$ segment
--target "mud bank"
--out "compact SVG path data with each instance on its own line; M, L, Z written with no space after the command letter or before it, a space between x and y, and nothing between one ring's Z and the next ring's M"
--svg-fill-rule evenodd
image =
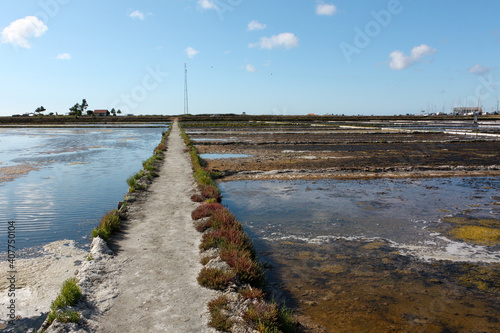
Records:
M227 180L256 179L266 179L385 178L461 176L473 176L500 175L499 159L500 141L497 137L473 137L445 131L446 123L441 131L388 131L380 128L344 127L334 125L312 126L305 124L298 124L292 127L269 125L257 127L220 128L218 124L200 122L185 125L200 154L245 154L251 156L244 158L220 159L207 159L208 168L218 173Z

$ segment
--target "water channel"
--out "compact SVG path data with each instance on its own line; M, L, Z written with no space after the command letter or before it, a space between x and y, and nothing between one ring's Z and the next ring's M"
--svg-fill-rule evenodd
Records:
M90 232L99 222L100 218L108 211L115 208L128 189L126 178L140 170L143 161L150 157L161 139L162 132L166 130L167 125L158 125L154 127L140 125L133 128L120 126L116 127L96 128L87 126L76 128L0 128L0 201L2 205L0 212L0 222L15 221L16 227L16 243L18 251L24 249L28 254L38 247L57 240L66 239L75 240L78 245L87 246ZM0 229L0 239L6 239L7 227ZM7 249L1 248L2 253Z

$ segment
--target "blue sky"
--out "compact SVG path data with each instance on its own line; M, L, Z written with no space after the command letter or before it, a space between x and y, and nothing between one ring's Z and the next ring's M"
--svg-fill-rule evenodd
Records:
M182 114L184 109L184 62L188 67L190 113L305 114L363 114L368 115L419 114L422 109L433 111L449 111L452 106L477 106L480 94L482 106L488 111L496 107L500 92L500 2L496 0L474 1L374 0L370 1L350 0L323 1L309 0L186 0L144 1L92 0L2 0L0 14L0 115L32 112L41 104L50 112L67 113L70 107L86 97L90 109L121 109L124 113L143 114Z

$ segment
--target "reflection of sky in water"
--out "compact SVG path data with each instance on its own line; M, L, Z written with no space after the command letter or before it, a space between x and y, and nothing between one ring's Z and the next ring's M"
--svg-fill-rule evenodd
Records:
M73 239L81 242L98 223L104 213L116 207L128 189L126 178L142 169L142 162L151 156L155 147L160 141L163 128L71 129L50 129L5 129L0 132L0 161L5 162L1 166L23 164L35 164L41 168L13 181L0 184L0 200L2 207L0 214L0 221L16 221L17 248L37 246L60 239ZM6 228L0 230L0 237L5 238Z
M369 180L270 181L238 181L221 183L220 187L224 197L223 201L247 228L248 232L260 239L277 240L289 238L318 242L334 241L337 237L354 238L381 238L403 247L409 247L413 251L421 251L422 257L435 257L467 252L466 256L470 256L470 251L482 251L489 257L487 249L480 247L471 247L447 240L428 229L440 221L443 217L468 211L469 216L498 219L500 215L500 208L492 198L500 195L500 178L445 178L447 179ZM500 261L500 252L496 252L492 257Z

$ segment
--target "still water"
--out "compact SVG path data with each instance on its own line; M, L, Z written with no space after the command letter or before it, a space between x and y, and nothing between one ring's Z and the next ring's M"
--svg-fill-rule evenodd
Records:
M481 246L451 239L441 232L444 219L451 216L496 221L500 220L500 178L472 178L287 181L237 181L220 183L224 203L234 213L254 242L260 261L264 263L273 297L291 307L300 323L321 332L500 332L500 246Z
M446 259L450 260L500 262L500 252L483 246L478 246L450 240L434 231L442 218L466 212L469 217L500 219L500 178L436 178L432 179L382 179L370 180L268 181L237 181L220 183L220 187L224 197L223 201L257 239L269 242L281 241L285 239L302 241L310 243L328 243L340 238L355 239L384 240L405 253L424 259Z
M0 239L6 239L7 221L15 221L17 249L35 248L56 240L67 239L75 240L79 245L87 245L90 232L99 222L100 218L108 211L115 208L128 189L126 179L140 170L143 161L150 157L161 139L162 132L166 130L166 125L153 128L0 128L0 220L4 226L0 231ZM3 247L0 252L7 251Z

